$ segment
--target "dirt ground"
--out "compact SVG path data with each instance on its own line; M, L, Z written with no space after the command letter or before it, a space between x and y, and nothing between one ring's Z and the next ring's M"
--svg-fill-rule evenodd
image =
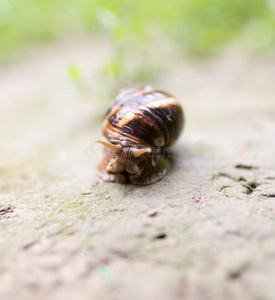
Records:
M92 142L101 136L101 115L108 106L108 100L100 105L98 99L85 100L67 75L67 64L75 63L90 80L93 92L98 87L92 83L97 70L108 54L108 44L84 40L80 42L64 42L35 51L22 62L0 69L0 190L0 300L51 299L55 300L92 299L130 300L227 299L275 299L275 64L275 57L250 57L230 53L205 61L193 61L175 56L171 60L171 68L160 74L156 87L174 93L185 109L186 127L176 146L179 151L172 170L161 182L148 186L140 186L105 183L97 179L95 170L102 154L102 147Z

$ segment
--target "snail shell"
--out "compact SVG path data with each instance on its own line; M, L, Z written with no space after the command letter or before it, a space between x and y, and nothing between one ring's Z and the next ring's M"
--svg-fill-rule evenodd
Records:
M98 173L101 178L106 181L124 182L129 181L135 184L150 184L158 181L165 176L170 165L169 159L163 155L163 149L172 146L182 131L184 120L183 111L180 105L173 96L165 92L155 90L150 87L135 87L137 88L122 89L111 105L105 116L103 123L103 134L109 142L95 141L104 145L107 149L106 154L98 168Z

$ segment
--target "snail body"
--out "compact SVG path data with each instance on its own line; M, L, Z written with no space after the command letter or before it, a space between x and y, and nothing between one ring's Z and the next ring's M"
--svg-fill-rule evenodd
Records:
M155 90L150 87L138 87L136 88L122 89L112 103L104 118L103 125L103 134L109 142L95 141L102 144L106 147L106 154L98 168L98 174L103 180L123 183L129 181L132 183L144 185L153 183L158 181L164 177L169 169L170 163L169 158L164 156L162 150L172 146L182 131L184 120L183 111L180 105L173 96L165 92Z

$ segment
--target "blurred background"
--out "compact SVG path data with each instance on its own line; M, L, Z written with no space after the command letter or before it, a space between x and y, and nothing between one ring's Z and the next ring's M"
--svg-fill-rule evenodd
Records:
M161 68L169 68L169 59L165 54L165 49L176 48L179 54L198 58L203 58L216 55L228 48L255 54L273 52L275 45L275 0L244 0L240 1L202 0L141 1L135 0L130 1L122 0L115 1L87 0L39 0L0 0L0 61L1 65L18 61L30 51L33 47L42 46L57 40L70 38L84 35L88 37L105 39L109 41L111 50L106 60L100 68L104 75L126 83L130 81L145 82L152 81L156 72ZM75 66L70 68L71 75L77 78L78 74Z
M138 299L197 299L274 299L274 250L275 106L275 0L9 0L0 0L0 299L101 299L130 299L124 295L135 293ZM176 143L185 154L174 161L174 167L162 181L151 186L141 187L98 182L95 171L104 150L92 141L103 138L101 132L102 117L119 88L148 84L174 94L184 107L186 119L184 132Z

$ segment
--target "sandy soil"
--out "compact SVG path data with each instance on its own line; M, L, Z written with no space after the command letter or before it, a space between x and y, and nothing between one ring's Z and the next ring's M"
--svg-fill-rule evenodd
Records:
M176 157L172 171L160 182L150 186L125 185L101 182L96 178L95 168L102 154L101 146L93 144L93 140L101 137L100 117L108 105L108 99L98 101L94 96L99 94L96 84L92 84L99 67L108 54L108 47L103 42L84 40L80 42L66 42L34 52L30 58L0 71L0 192L0 300L35 299L93 299L145 300L150 299L275 299L275 84L275 59L249 57L233 54L227 54L208 61L194 62L173 55L171 67L160 75L155 86L175 94L184 106L186 117L186 129L177 144L180 154ZM77 64L91 83L92 95L89 102L82 96L68 77L67 66L72 63Z

